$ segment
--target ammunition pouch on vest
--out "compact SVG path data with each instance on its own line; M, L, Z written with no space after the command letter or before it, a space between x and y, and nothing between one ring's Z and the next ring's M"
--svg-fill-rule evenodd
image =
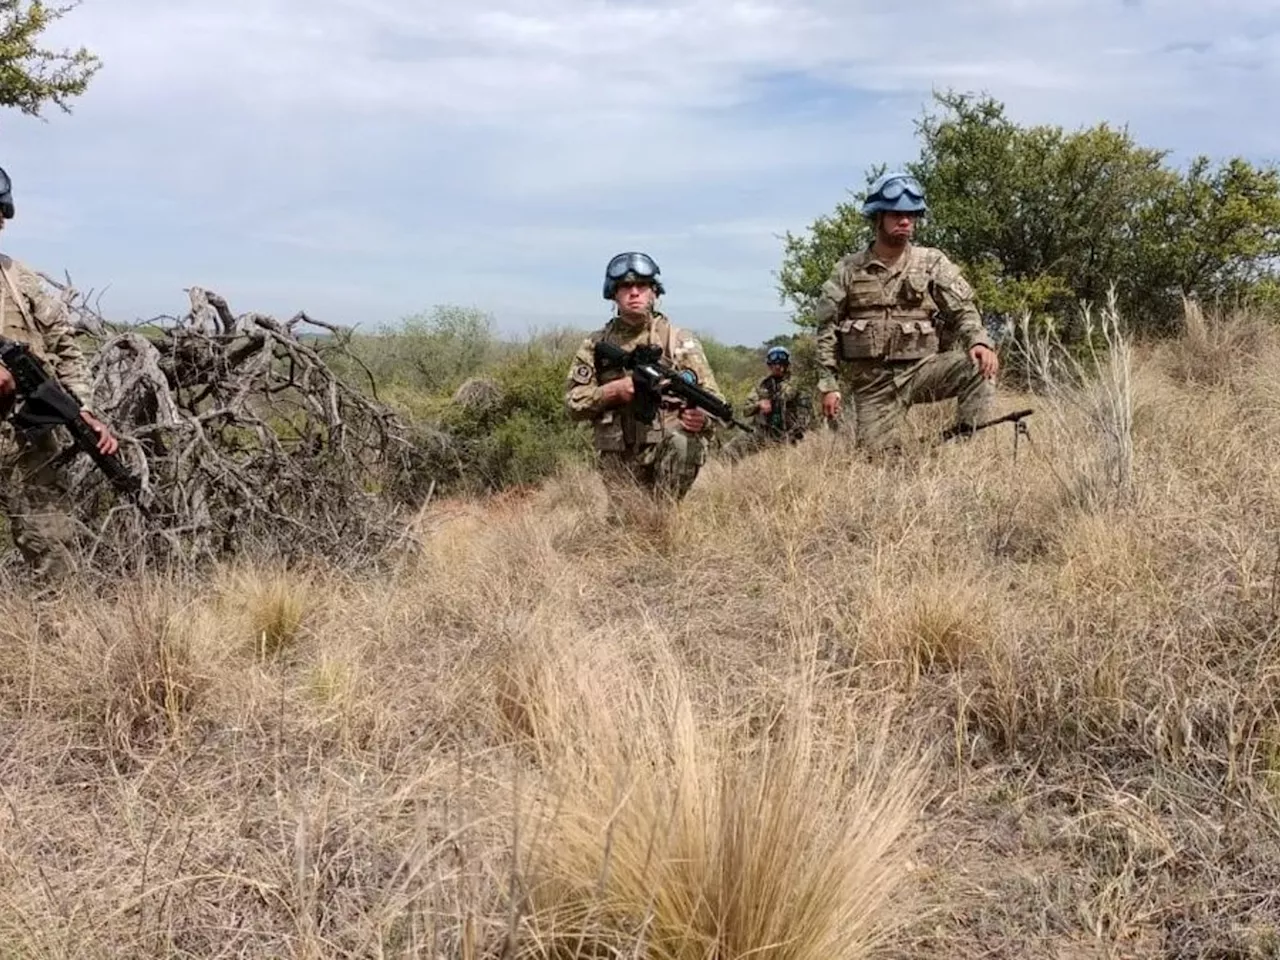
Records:
M936 354L940 348L939 332L933 320L937 308L929 294L927 278L912 271L902 277L894 299L890 300L878 280L866 277L858 277L850 284L848 317L836 328L841 360L871 359L893 361L914 361Z
M880 359L891 361L909 361L921 359L938 353L940 348L939 332L931 319L904 319L866 316L846 321L837 328L837 333L841 360Z
M593 426L593 445L596 450L604 452L618 452L645 446L652 446L662 441L664 435L661 429L638 421L627 406L606 411L595 420Z

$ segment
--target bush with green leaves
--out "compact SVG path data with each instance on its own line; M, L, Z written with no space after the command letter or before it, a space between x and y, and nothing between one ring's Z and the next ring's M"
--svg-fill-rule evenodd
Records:
M441 410L441 425L452 437L456 485L468 491L482 492L538 483L566 462L590 454L588 436L566 416L563 404L564 379L573 354L532 343L503 357L486 374L464 384Z

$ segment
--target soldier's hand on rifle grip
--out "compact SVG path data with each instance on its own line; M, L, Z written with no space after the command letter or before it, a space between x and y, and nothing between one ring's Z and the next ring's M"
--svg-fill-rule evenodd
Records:
M829 419L834 419L839 416L841 405L841 394L837 391L832 391L822 395L822 407L824 415Z
M631 402L635 395L635 386L632 376L628 374L603 385L602 390L605 401L611 404L625 404Z
M118 449L118 441L107 426L87 411L81 410L81 419L93 429L99 435L98 450L105 455L114 455Z
M680 421L683 428L690 433L700 433L705 427L707 418L705 413L700 409L692 407L686 407L680 411Z
M772 402L768 397L758 400L758 412L766 416L771 414L772 410Z
M11 396L16 390L16 383L13 376L7 368L0 364L0 397L4 397Z
M998 371L999 361L995 352L986 346L976 345L969 350L970 357L976 364L982 377L986 379L994 379Z

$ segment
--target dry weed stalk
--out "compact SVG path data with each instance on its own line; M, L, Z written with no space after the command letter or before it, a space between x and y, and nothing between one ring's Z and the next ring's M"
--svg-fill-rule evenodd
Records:
M1261 357L1270 347L1270 322L1256 310L1243 309L1206 316L1200 301L1183 296L1183 335L1169 345L1167 371L1176 382L1193 385L1219 386L1232 384L1241 369L1247 368Z
M1047 328L1036 334L1030 330L1030 316L1024 312L1019 321L1019 337L1012 339L1012 349L1021 356L1029 374L1047 400L1047 418L1056 428L1057 439L1052 452L1055 461L1067 456L1073 461L1075 477L1058 476L1072 494L1091 507L1128 501L1133 491L1134 447L1133 431L1134 399L1132 344L1119 313L1114 286L1110 288L1106 305L1095 315L1092 305L1082 303L1080 319L1082 330L1083 356L1076 352ZM1090 442L1082 445L1068 441L1080 432L1071 421L1081 419Z

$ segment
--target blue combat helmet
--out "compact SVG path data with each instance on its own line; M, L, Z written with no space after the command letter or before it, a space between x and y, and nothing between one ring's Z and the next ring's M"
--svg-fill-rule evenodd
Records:
M873 219L877 213L887 211L923 214L927 212L924 189L915 177L905 172L895 172L882 175L871 186L862 207L862 215Z
M660 269L654 260L646 253L630 251L617 254L608 263L602 290L604 300L612 300L616 293L617 285L622 282L649 282L659 296L666 291L660 279Z
M782 364L790 364L790 352L784 347L780 346L773 346L767 353L765 359L767 365Z

